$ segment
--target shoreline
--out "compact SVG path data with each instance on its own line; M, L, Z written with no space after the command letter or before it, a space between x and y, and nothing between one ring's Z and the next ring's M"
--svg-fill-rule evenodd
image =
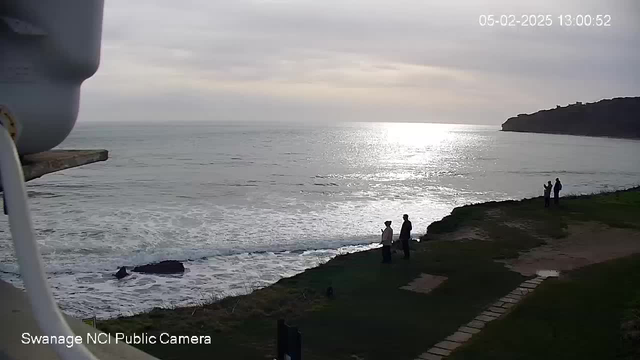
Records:
M622 136L600 135L596 135L573 133L547 131L549 132L541 131L537 131L515 130L507 130L501 129L497 131L503 132L520 133L540 134L547 135L559 135L574 136L596 138L601 138L623 140L633 140L637 141L640 140L640 137L634 136Z
M354 253L379 251L379 243L371 242L366 244L343 246L338 248L318 249L311 249L296 251L285 251L271 254L277 256L282 255L280 267L286 266L289 270L270 273L263 273L258 277L250 275L242 281L234 283L230 286L224 285L212 278L201 280L202 274L206 274L207 259L217 262L217 257L209 257L198 259L186 259L185 264L192 262L193 269L192 278L198 274L194 279L198 281L205 281L200 284L184 285L174 284L157 294L157 301L145 301L147 305L128 308L131 298L137 296L139 290L143 290L148 281L155 279L157 286L164 287L166 282L172 282L171 277L164 276L148 275L138 279L133 284L121 284L130 289L123 293L115 292L112 296L108 296L105 304L114 304L112 310L100 311L95 311L80 304L79 310L75 310L73 301L64 307L69 315L81 318L97 316L100 321L105 321L130 317L152 312L156 309L164 309L191 308L227 298L232 298L251 294L257 290L274 286L279 282L298 275L303 275L307 272L332 261L339 257ZM455 214L468 208L479 208L531 201L542 201L542 197L536 197L517 200L504 200L479 202L453 208L449 214L436 221L431 222L427 228L427 234L417 232L413 233L414 239L431 240L438 240L443 235L433 234L433 229L444 226L446 228L448 220ZM482 239L480 235L463 231L455 234L447 234L443 236L457 240L465 236L472 239ZM310 257L302 257L293 264L288 261L306 251L319 252L324 254ZM98 285L97 289L103 293L108 292L114 287ZM619 193L636 189L640 187L635 187L603 193ZM582 195L569 195L564 198L570 199L594 195L584 194ZM179 297L170 295L164 296L167 291L171 292L178 291ZM252 274L256 267L248 266L248 271ZM243 266L239 266L233 271L242 271ZM21 287L9 278L8 281L16 286ZM268 254L272 252L264 251L255 254ZM116 304L119 297L122 301L121 305ZM104 275L110 278L111 273ZM225 262L219 265L224 267ZM293 256L285 256L289 253ZM401 252L399 248L394 249Z
M146 313L156 308L197 306L214 298L218 299L248 294L257 289L272 285L281 279L293 276L326 262L339 255L363 251L376 246L373 242L360 245L350 245L333 248L275 252L263 251L250 253L246 252L228 255L210 256L197 259L189 259L180 261L186 268L185 273L171 274L148 274L132 272L133 265L128 267L130 275L118 281L114 276L116 270L109 269L95 272L79 270L74 272L56 273L57 277L49 279L59 305L67 315L77 318L96 318L102 321ZM24 289L20 274L7 273L0 279L19 289ZM89 295L94 299L98 296L102 299L87 302L82 299L65 299L66 294L79 286L79 292ZM135 301L138 296L148 297L143 301ZM246 273L238 275L243 269ZM93 289L87 290L87 285ZM152 290L145 292L151 286Z
M412 234L412 246L426 242L440 241L441 232L449 236L448 228L452 226L460 226L456 220L454 225L449 224L450 221L457 218L459 213L470 209L487 208L521 204L522 203L529 203L537 201L542 203L543 197L539 196L537 197L525 198L518 200L508 200L490 201L475 203L454 207L450 213L439 220L432 221L427 227L427 232L421 235ZM217 297L214 303L223 300L237 297L250 295L259 290L269 288L276 285L281 282L287 282L289 279L301 276L308 272L317 269L341 258L354 254L379 252L380 245L376 242L365 244L344 246L333 249L312 249L301 251L284 251L273 254L286 253L302 253L306 251L339 251L340 249L352 247L373 247L368 249L351 251L339 254L332 257L328 260L317 265L306 269L294 275L287 277L283 277L271 284L266 286L253 289L250 292L242 294L233 294L222 297ZM584 199L594 196L629 192L640 191L640 185L624 189L577 195L568 195L561 198L566 200L583 198ZM156 307L149 310L136 313L132 315L120 315L104 319L104 321L121 319L148 313L158 309L165 309ZM189 305L172 307L171 310L180 309L187 309L208 304L202 304L194 305ZM393 235L395 240L392 247L395 252L401 251L399 243L397 239L397 235ZM255 253L270 253L265 251ZM189 259L184 262L191 261L195 259ZM206 260L206 258L196 260ZM455 241L460 239L452 239Z
M416 358L432 344L437 343L474 318L479 312L531 277L531 263L537 269L559 270L564 277L583 267L640 252L640 212L640 186L617 191L563 197L559 206L545 210L541 196L519 200L493 201L456 207L449 215L429 225L424 241L413 242L411 260L403 261L400 254L394 255L392 264L380 264L381 256L377 249L337 256L325 263L245 295L214 299L200 305L167 309L156 308L148 312L99 322L97 327L108 333L136 333L184 335L212 335L212 344L174 348L142 344L139 349L164 359L208 359L213 352L219 357L232 356L249 359L260 359L275 353L275 336L277 319L284 319L303 333L303 351L306 358L341 360L354 359L353 355L364 359ZM428 293L408 291L407 285L426 274L447 279ZM379 309L390 309L392 317Z

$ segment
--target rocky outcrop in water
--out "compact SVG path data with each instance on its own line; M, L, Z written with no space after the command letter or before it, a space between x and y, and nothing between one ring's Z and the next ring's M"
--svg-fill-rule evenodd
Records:
M554 109L544 110L531 114L520 114L516 117L509 118L502 126L502 131L529 132L540 133L611 137L640 139L640 97L606 99L598 102L584 104L579 102L568 106L558 106Z
M185 270L184 266L181 262L173 260L167 260L157 263L149 264L141 266L138 266L133 269L134 272L146 273L161 274L166 274L183 273Z
M120 268L116 274L113 275L119 280L131 274L127 273L126 266L125 268L124 266Z

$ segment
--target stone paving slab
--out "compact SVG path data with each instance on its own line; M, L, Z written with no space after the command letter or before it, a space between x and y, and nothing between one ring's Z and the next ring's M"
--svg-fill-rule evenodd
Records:
M500 307L505 303L501 301L499 301L495 302L492 306L496 307Z
M484 315L480 315L475 318L475 320L477 320L487 322L493 321L493 320L497 319L497 318L490 316Z
M466 326L461 326L457 331L464 332L472 334L476 334L480 332L480 329L476 328L474 328Z
M451 351L449 350L444 349L435 347L432 347L432 348L428 350L428 353L434 354L436 355L447 356L451 354Z
M476 320L473 320L467 324L467 326L473 328L482 329L486 324L485 322Z
M515 303L504 303L502 307L506 309L509 309L515 305Z
M523 298L522 297L521 295L517 295L509 294L505 296L505 298L509 298L514 299L517 301L519 301Z
M489 311L484 311L480 314L483 315L496 318L500 317L501 315L500 313L496 313Z
M442 356L429 353L424 353L420 355L420 357L416 360L441 360L445 358Z
M488 309L488 310L495 313L499 314L503 314L507 311L506 309L502 307L497 307L493 306Z
M420 276L413 280L408 284L404 286L400 287L400 289L426 294L430 293L434 289L443 283L448 278L443 276L439 276L422 273L421 272Z
M536 288L538 284L532 283L525 283L527 282L520 284L520 287L534 289Z
M527 295L530 292L527 290L518 288L518 289L513 290L510 294L512 295L523 296Z
M514 304L518 302L519 300L507 297L503 297L505 298L501 298L500 300L506 302L504 303L509 303ZM503 306L504 307L506 304L503 305Z
M458 331L446 338L446 340L461 343L463 343L469 340L473 335L469 333L465 332Z
M461 343L445 340L434 345L434 347L449 350L453 350L457 348L462 345Z

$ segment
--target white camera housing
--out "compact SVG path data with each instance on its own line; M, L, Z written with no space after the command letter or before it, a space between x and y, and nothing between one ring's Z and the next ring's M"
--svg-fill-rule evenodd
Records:
M1 0L0 5L0 105L9 116L0 118L5 123L9 117L17 129L15 138L18 154L25 155L47 151L61 144L74 127L78 114L81 83L95 73L99 65L101 43L104 0Z

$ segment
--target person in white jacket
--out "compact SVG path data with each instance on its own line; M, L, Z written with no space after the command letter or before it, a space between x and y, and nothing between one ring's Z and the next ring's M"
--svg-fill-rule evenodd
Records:
M391 246L393 239L393 230L391 226L392 221L385 221L386 228L382 231L382 239L381 237L382 251L383 263L391 263Z

